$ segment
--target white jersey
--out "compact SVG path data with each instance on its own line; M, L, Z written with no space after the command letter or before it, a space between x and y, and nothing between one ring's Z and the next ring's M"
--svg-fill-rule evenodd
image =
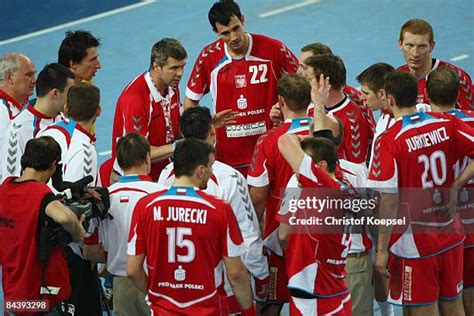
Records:
M0 154L2 150L4 142L6 138L7 133L6 132L8 128L10 123L13 119L15 117L19 114L20 110L20 106L4 92L0 89L0 131L6 131L4 132L0 132ZM2 174L2 163L3 159L0 159L0 180L3 179Z
M95 184L98 170L97 154L95 146L95 138L91 135L72 119L65 119L50 126L38 134L37 137L46 136L51 136L57 141L61 148L61 161L63 168L63 181L74 182L90 175L93 177L92 185ZM71 243L70 246L77 255L83 258L82 249L82 243ZM89 227L90 231L89 233L93 231L92 227L96 227L98 223L91 222Z
M9 176L20 176L21 170L21 158L24 152L28 140L35 138L39 131L53 124L58 119L55 117L49 117L39 112L32 106L27 106L11 121L5 133L4 130L5 137L1 153L3 158L1 167L2 181Z
M110 207L109 212L112 216L112 219L107 219L102 221L99 228L99 237L104 250L108 252L107 259L107 269L111 274L121 276L126 276L127 244L133 211L138 201L143 197L154 192L165 189L165 187L157 183L152 182L148 176L130 175L121 176L117 182L109 186L110 202Z
M51 136L57 141L60 146L62 151L61 162L63 166L63 180L73 182L90 175L94 178L93 184L95 183L98 169L97 154L95 146L95 137L89 133L73 120L69 119L64 119L40 132L37 137L44 136Z
M215 196L227 202L231 205L238 222L244 242L245 253L243 257L244 264L251 273L259 279L265 278L269 275L266 257L262 255L262 251L263 243L261 239L259 226L254 207L251 201L245 178L238 171L226 164L216 160L213 166L213 176L209 179L207 188L204 192ZM164 168L157 182L167 187L171 186L175 178L174 173L173 164L171 163Z

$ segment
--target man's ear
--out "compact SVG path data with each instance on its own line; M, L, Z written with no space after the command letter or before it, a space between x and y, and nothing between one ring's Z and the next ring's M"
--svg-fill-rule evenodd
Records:
M67 118L68 110L68 106L67 101L64 106L64 114Z
M325 170L326 171L327 171L327 167L328 167L327 161L323 160L319 161L319 163L318 161L317 166Z
M243 15L242 14L240 20L243 26L245 26L245 16Z
M55 99L61 92L58 90L60 89L54 88L49 92Z
M286 107L286 104L284 98L282 96L278 95L278 102L281 110L282 107Z
M382 88L383 89L379 89L377 92L377 97L382 100L384 101L386 97L385 92L386 91Z
M100 116L102 111L102 110L101 106L99 106L96 111L96 115L95 116L96 118Z

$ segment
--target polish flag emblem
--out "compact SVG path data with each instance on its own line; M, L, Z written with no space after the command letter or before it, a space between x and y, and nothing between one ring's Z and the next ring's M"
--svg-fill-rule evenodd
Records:
M178 188L177 190L177 194L180 195L186 195L187 190L184 188Z
M128 203L129 201L129 196L121 196L120 199L120 203Z

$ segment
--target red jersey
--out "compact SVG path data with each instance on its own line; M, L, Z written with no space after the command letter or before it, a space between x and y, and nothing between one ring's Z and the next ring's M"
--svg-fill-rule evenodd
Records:
M128 133L133 132L139 133L145 136L149 141L151 146L161 146L173 143L178 136L179 130L179 120L183 109L178 88L169 87L166 96L162 96L158 91L153 83L149 72L146 72L134 79L122 92L117 103L114 119L112 142L112 155L115 159L115 149L117 140ZM165 159L164 161L153 163L150 174L153 180L157 180L162 169L168 164L169 160Z
M40 221L44 220L46 216L44 209L40 210L42 205L47 205L56 198L45 183L33 181L13 182L17 178L9 177L0 187L0 261L2 268L2 281L5 300L36 300L43 299L48 300L50 308L67 299L71 294L69 274L65 254L61 248L51 247L50 257L44 272L45 278L45 285L52 289L53 295L42 295L41 264L38 258L38 243L37 236Z
M153 193L143 198L137 203L133 213L129 237L128 255L137 255L145 253L149 276L149 285L148 299L151 303L151 310L158 315L174 315L178 314L199 315L221 315L222 308L225 304L219 294L223 284L223 257L235 257L244 254L241 245L243 241L233 211L227 203L203 192L189 187L172 187L168 190Z
M278 140L281 135L288 133L302 135L306 136L309 135L309 129L312 119L305 117L285 121L281 126L265 132L259 139L256 144L250 167L248 170L247 181L248 185L256 187L261 187L270 186L269 194L267 198L266 206L265 229L263 236L265 245L274 252L280 255L283 254L278 241L278 227L280 223L278 219L278 212L280 208L281 200L288 181L294 173L278 149Z
M345 275L345 264L350 244L350 234L346 233L338 233L330 234L316 231L313 225L306 233L301 232L288 235L288 245L286 255L289 281L288 288L300 290L324 298L337 296L347 293L348 289L344 281ZM326 172L317 166L309 156L305 154L300 167L299 174L299 181L303 188L329 188L340 189L341 194L347 185L341 181L335 180ZM323 216L328 217L342 218L344 215L344 210L336 210L329 214L327 213ZM329 212L326 209L322 212ZM301 197L302 200L307 197Z
M434 58L432 60L432 67L431 72L439 67L449 67L455 70L458 74L460 78L460 83L461 83L457 105L460 109L465 110L474 110L474 105L472 83L471 78L467 72L460 68L450 63ZM423 103L430 104L430 101L427 95L426 90L426 84L428 76L422 78L418 78L418 94L417 103ZM410 72L409 66L405 65L400 67L396 70Z
M472 197L474 186L474 180L471 179L461 191L459 196L461 220L465 228L466 233L466 238L464 242L464 247L467 248L474 247L474 210L472 206L474 202L474 197ZM474 111L469 111L454 110L446 112L446 113L454 116L461 120L473 128L474 128ZM467 166L471 160L469 157L464 157L457 161L454 166L454 176L457 177Z
M277 40L259 34L247 34L249 39L249 47L244 59L233 59L228 50L227 45L220 39L204 48L197 59L187 85L186 95L189 99L199 101L205 93L211 92L213 102L212 109L215 113L228 109L238 112L237 123L217 129L217 141L216 145L217 159L235 168L248 167L258 137L273 126L269 116L270 109L278 101L277 94L277 82L283 74L296 72L298 65L298 59L284 44ZM239 148L236 155L235 148Z
M458 159L467 156L472 157L474 153L474 130L461 121L443 113L424 113L419 112L398 118L393 126L380 136L377 140L374 147L374 155L369 174L369 186L381 192L400 194L399 218L404 217L409 219L406 229L400 234L392 234L390 245L390 251L399 257L410 258L417 258L435 255L461 243L464 237L459 231L459 218L455 217L453 221L446 221L445 214L441 214L443 197L434 189L439 188L448 188L453 181L454 173L450 172ZM433 226L435 220L436 228L426 233L416 233L417 229Z
M345 97L340 103L326 110L328 114L331 114L340 119L344 127L343 138L338 150L338 157L358 164L365 164L369 153L371 143L373 138L374 132L373 128L370 123L366 119L361 109L349 98Z

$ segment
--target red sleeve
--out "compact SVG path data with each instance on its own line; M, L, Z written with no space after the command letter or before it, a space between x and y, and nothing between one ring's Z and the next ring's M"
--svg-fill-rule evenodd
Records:
M226 223L226 236L222 239L226 241L222 243L223 248L222 251L222 256L235 257L240 256L244 253L243 246L243 239L234 213L231 207L226 203L222 203L222 209Z
M142 96L134 95L127 95L120 100L121 104L125 133L135 132L143 135L146 137L149 132L150 110L150 100L145 100Z
M269 185L273 180L273 171L274 167L273 160L274 156L271 149L272 149L271 142L269 138L269 132L272 132L272 130L260 136L256 144L248 172L247 179L248 185L256 187L264 187Z
M304 153L304 157L301 163L300 168L298 172L298 180L303 188L312 187L318 187L322 186L325 182L329 176L329 175L315 164L310 156Z
M458 157L466 157L474 158L474 129L464 122L456 117L452 117L455 126L456 148Z
M224 49L217 45L221 42L217 42L210 45L204 48L200 53L197 58L195 63L187 85L186 93L186 97L192 100L199 101L202 97L204 95L208 93L210 84L209 83L211 68L209 54L214 52L216 48Z
M460 77L460 84L461 82L460 92L458 100L458 104L461 110L472 110L474 109L473 90L471 77L464 71L458 68L456 69Z
M99 235L97 227L92 234L88 237L84 238L84 244L87 245L95 245L99 244Z
M128 240L127 255L139 255L145 252L146 243L145 236L143 215L146 209L146 198L142 198L136 205L133 212L132 217Z
M279 67L276 74L278 79L281 78L282 75L286 73L296 73L299 64L298 59L289 48L286 47L283 43L279 42L278 41L279 49L277 53L277 64Z
M380 192L393 193L398 192L398 172L396 162L395 152L392 145L393 141L387 133L383 133L374 144L374 152L371 166L370 166L368 178L368 186L373 188Z
M365 163L369 150L370 141L373 139L373 133L372 128L363 115L362 111L354 106L353 110L347 113L347 117L344 123L344 128L343 147L345 159L355 163Z

